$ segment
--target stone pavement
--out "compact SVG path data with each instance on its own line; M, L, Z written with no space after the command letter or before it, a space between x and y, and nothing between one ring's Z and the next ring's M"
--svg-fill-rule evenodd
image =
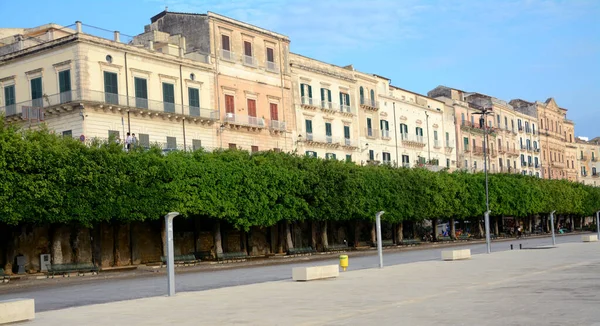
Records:
M114 325L164 325L168 323L186 325L389 325L600 325L600 242L563 244L551 249L519 250L477 255L470 260L449 262L431 261L341 273L337 279L299 283L290 280L232 287L196 292L179 293L174 297L158 297L50 311L37 314L35 320L24 325L84 325L91 324Z

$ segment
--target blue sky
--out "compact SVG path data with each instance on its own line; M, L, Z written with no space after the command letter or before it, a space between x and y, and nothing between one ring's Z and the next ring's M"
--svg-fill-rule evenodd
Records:
M294 52L339 65L353 64L358 70L390 77L394 85L424 94L440 84L465 90L481 92L507 101L514 98L543 101L552 96L560 106L568 109L568 117L576 122L576 136L600 136L600 101L600 1L596 0L429 0L336 0L305 1L295 0L214 1L208 0L92 0L82 1L64 0L55 2L30 0L27 6L36 10L26 10L19 1L1 0L3 12L10 12L0 22L0 27L31 27L51 22L67 26L79 20L86 24L134 35L142 32L150 17L163 10L204 13L212 11L287 35L291 38Z

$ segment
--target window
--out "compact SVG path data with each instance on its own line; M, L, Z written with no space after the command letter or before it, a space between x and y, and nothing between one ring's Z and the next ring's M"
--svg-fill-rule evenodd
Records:
M326 159L334 159L335 161L336 157L336 154L334 153L326 153Z
M389 122L386 120L380 120L380 125L382 133L382 138L389 138Z
M314 151L306 151L305 154L306 152L306 156L310 157L317 158L317 153Z
M478 169L477 168L477 162L475 161L474 160L473 165L474 170Z
M105 102L108 104L119 104L117 74L110 72L104 72L104 82Z
M521 154L520 157L521 161L521 165L524 166L525 164L525 158L524 154Z
M374 161L374 152L373 150L369 150L369 159L370 161Z
M70 70L64 70L60 72L59 73L59 83L60 103L64 103L72 101L71 100L71 79Z
M326 139L328 143L332 143L332 130L331 123L327 122L326 124L325 122L326 135Z
M113 138L115 139L119 139L120 137L120 132L116 130L108 130L108 135L109 139Z
M230 150L236 150L237 148L236 144L234 143L229 143L228 146Z
M310 85L306 84L300 84L300 89L302 104L304 104L313 105L312 98L312 88Z
M272 121L279 121L278 116L278 104L276 103L270 103L270 117Z
M222 49L226 51L230 51L230 39L228 35L222 35Z
M193 151L201 150L202 149L201 140L197 139L192 139L192 147ZM141 136L140 134L140 138L141 140Z
M189 111L189 115L194 116L200 116L200 106L199 89L195 88L188 88L188 95Z
M373 137L374 132L372 128L372 122L371 118L367 118L367 136L372 137Z
M593 176L597 175L597 172L596 167L592 167L592 175L595 175Z
M340 109L342 112L346 112L350 113L350 98L349 94L341 92L339 93L340 101Z
M147 83L146 79L135 77L134 80L135 95L136 101L136 107L141 108L148 108Z
M536 169L537 168L539 167L539 161L538 157L535 157L534 160Z
M352 162L352 155L350 154L346 154L346 162Z
M72 130L65 130L67 131L63 131L62 134L63 137L72 137Z
M401 125L400 123L400 128L401 138L403 139L407 139L408 137L408 129L407 125L402 123Z
M500 127L501 123L501 119L500 115L497 115L497 127Z
M247 99L247 104L248 116L251 117L256 117L256 100L252 99Z
M434 130L434 145L437 147L439 147L438 137L438 133L437 130Z
M324 108L332 108L331 97L331 90L323 88L321 88L321 106Z
M174 85L169 83L162 83L163 95L163 99L164 111L166 112L170 112L174 113L175 111L175 104Z
M225 95L225 107L227 115L227 117L233 117L235 113L234 96L230 95Z
M306 119L305 121L306 137L308 141L311 141L312 139L312 120L310 120Z
M532 148L531 145L531 141L532 140L528 139L527 138L526 143L527 150L530 150Z
M37 107L43 107L43 102L42 98L43 94L42 85L42 79L43 78L40 77L30 80L31 92L32 106Z
M538 149L538 146L537 141L533 141L533 147L534 149Z
M464 125L465 125L465 114L463 113L461 113L461 124Z
M451 147L449 135L449 132L447 132L445 133L446 139L446 147L450 147L449 148Z
M476 140L474 137L472 140L472 145L473 151L475 151L477 146L476 145Z
M498 159L499 166L502 170L503 164L503 159L501 158Z
M167 142L166 147L167 150L176 150L177 148L177 144L176 137L173 137L167 136L166 139Z
M465 160L464 163L465 164L464 167L466 169L469 167L468 160Z
M351 139L350 134L350 127L348 126L344 126L344 137L346 141L346 145L350 145L349 143L350 137Z
M416 131L417 141L422 142L423 142L423 129L420 127L416 127Z
M511 119L511 128L513 132L514 130L514 120Z
M246 41L244 41L244 64L252 66L256 65L255 64L255 59L253 56L252 48L252 44L250 42Z
M6 112L5 113L7 116L16 114L16 102L15 89L15 85L11 85L9 86L5 86L4 89L4 104L6 108Z
M389 152L382 152L382 159L384 164L390 164L391 162L391 156Z
M468 137L464 137L464 144L463 144L464 146L463 147L465 151L468 151L469 149L469 141Z
M259 150L258 146L252 145L251 148L251 153L255 153L259 151Z
M141 146L143 148L147 149L150 147L149 134L139 134L139 146Z
M517 121L518 129L521 130L522 130L522 123L521 119L518 119Z
M365 104L364 89L361 85L359 89L360 104L363 105Z
M536 132L536 128L534 123L532 123L532 131L534 135Z
M405 167L410 167L410 163L409 156L407 155L402 155L402 166Z
M271 48L267 48L266 54L267 59L267 63L274 63L274 50Z
M471 119L471 125L474 126L475 126L474 117L472 114Z
M450 159L446 159L446 168L450 168Z

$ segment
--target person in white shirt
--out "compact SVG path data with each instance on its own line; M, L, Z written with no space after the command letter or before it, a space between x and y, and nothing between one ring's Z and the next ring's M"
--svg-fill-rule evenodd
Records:
M131 147L132 138L130 132L127 132L127 135L125 143L126 143L126 147L127 151L129 151Z

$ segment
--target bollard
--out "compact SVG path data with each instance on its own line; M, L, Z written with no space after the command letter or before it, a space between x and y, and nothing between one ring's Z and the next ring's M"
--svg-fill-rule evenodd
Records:
M511 250L513 250L513 244L510 245Z
M522 249L522 244L519 244L519 249Z
M340 258L340 267L341 267L343 271L347 271L346 270L348 266L348 256L346 255L340 255L339 260Z

